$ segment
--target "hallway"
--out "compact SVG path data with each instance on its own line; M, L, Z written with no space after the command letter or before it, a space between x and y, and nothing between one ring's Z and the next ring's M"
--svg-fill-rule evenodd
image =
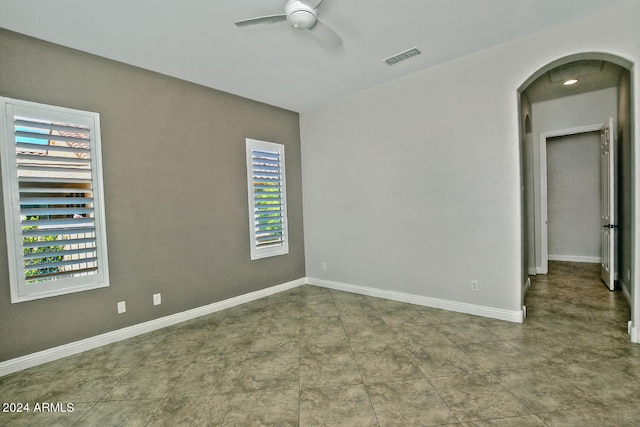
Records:
M528 315L520 337L512 337L510 342L523 352L537 359L544 367L524 376L521 380L529 383L529 394L539 387L539 402L556 399L557 406L583 406L578 401L572 402L572 393L547 393L551 389L559 391L560 383L569 385L589 394L589 398L597 402L592 407L551 414L539 414L540 418L552 425L591 425L595 426L640 425L640 345L630 343L627 331L627 323L630 318L629 306L621 290L610 292L599 278L600 264L591 264L564 262L549 262L549 274L532 276L532 286L525 299ZM614 417L626 412L635 423L626 423ZM547 375L539 375L546 371Z
M630 318L630 308L621 290L610 292L600 278L600 264L549 261L549 274L532 276L532 286L525 299L525 304L528 308L527 324L531 326L551 321L558 324L570 326L574 323L577 333L583 331L585 339L593 339L591 332L597 332L600 336L624 340L628 339L627 330L627 323ZM604 344L616 345L616 343L603 341ZM561 335L567 332L558 330Z

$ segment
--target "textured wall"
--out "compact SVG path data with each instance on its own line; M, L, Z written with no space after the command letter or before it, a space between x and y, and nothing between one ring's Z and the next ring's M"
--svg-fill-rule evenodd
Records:
M298 114L3 30L0 30L0 95L20 99L98 112L101 116L104 180L111 287L17 304L10 304L4 220L0 212L0 361L12 358L297 279L305 276L302 209L299 119ZM245 137L281 143L286 146L290 254L250 262L246 180ZM125 300L128 313L117 315L115 302ZM162 306L152 306L152 294L162 292Z

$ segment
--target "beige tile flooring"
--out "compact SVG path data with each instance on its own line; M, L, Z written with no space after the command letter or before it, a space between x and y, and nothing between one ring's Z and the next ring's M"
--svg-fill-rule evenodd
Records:
M552 263L550 275L535 277L526 301L530 313L524 325L488 319L309 286L302 287L175 326L0 378L0 402L73 402L74 412L0 414L0 425L153 426L206 425L252 426L257 425L290 426L435 426L640 426L640 345L629 344L626 332L629 309L621 292L609 292L599 280L597 267L582 264Z

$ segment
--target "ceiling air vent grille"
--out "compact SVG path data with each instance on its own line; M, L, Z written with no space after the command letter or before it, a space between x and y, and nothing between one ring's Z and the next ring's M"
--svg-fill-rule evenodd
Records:
M410 49L397 54L388 58L384 59L384 62L391 66L422 53L416 46Z

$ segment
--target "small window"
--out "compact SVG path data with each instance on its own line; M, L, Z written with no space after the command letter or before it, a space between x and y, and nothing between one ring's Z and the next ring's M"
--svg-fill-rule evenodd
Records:
M0 97L2 116L0 123L0 147L5 217L9 263L11 298L14 303L108 286L107 251L103 200L99 116L95 113L75 110Z
M285 178L285 160L284 145L250 139L246 139L246 148L248 179L248 188L251 255L252 260L288 253L288 239Z

